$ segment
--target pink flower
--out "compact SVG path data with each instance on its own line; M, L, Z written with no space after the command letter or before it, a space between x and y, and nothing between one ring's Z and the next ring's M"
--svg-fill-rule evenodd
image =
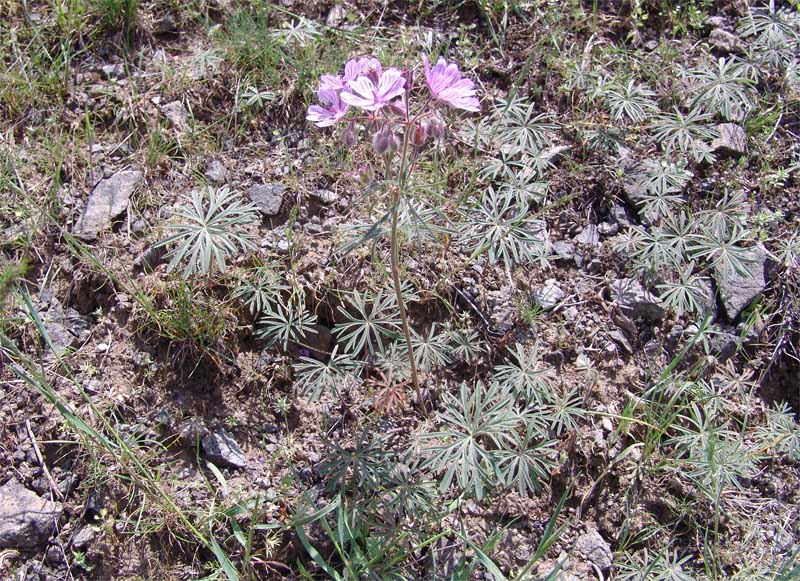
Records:
M378 69L373 71L377 72L377 83L371 78L362 74L356 79L348 82L346 87L341 94L341 100L349 105L369 111L377 111L386 105L393 99L404 93L405 79L399 69L391 68L381 72L379 63Z
M346 84L350 81L354 80L360 75L367 64L368 58L352 59L347 62L345 66L345 71L344 75L322 75L320 82L320 90L327 89L333 90L338 92L346 88Z
M448 64L444 58L440 57L432 69L426 55L422 56L427 84L433 96L452 107L474 112L480 112L480 105L476 95L474 81L462 77L458 67L455 63Z
M321 88L318 93L318 99L322 105L312 105L309 107L306 119L313 122L318 127L327 127L332 125L339 121L347 112L348 108L347 104L343 103L336 91L329 88Z

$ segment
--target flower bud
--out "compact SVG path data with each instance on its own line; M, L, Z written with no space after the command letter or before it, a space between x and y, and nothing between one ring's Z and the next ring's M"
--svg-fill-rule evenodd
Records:
M373 147L376 153L380 155L385 154L389 150L392 139L392 135L386 131L386 127L383 127L374 134L372 140Z
M352 147L356 145L357 139L355 129L353 122L350 122L343 132L343 136L342 136L344 144L348 147Z
M428 135L428 128L426 124L418 123L413 127L412 139L412 143L415 147L420 148L424 145L427 139Z
M375 178L374 170L370 164L366 164L361 167L358 172L358 179L362 185L367 186L373 182Z
M432 137L433 139L438 140L444 137L445 129L443 124L440 119L436 118L432 118L428 123L428 132Z
M399 148L399 140L389 125L385 124L373 137L373 146L375 151L380 155L391 153Z

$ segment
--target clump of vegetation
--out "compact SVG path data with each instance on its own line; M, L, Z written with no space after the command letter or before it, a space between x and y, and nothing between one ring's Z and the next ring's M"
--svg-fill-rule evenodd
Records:
M250 2L71 0L50 7L0 0L8 24L0 28L0 404L2 478L73 509L53 512L47 540L2 553L0 571L35 578L394 579L791 579L798 578L799 353L800 166L796 142L800 17L793 3L627 2L617 4L489 2L375 7L346 3L287 7ZM129 167L141 171L141 184L127 193L114 177ZM99 228L91 242L76 233L87 220Z

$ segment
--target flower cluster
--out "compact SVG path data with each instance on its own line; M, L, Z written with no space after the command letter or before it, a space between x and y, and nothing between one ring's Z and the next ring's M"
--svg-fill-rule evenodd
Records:
M408 95L411 91L413 76L410 71L402 71L393 67L384 69L378 60L373 57L364 57L347 61L343 75L322 75L318 92L318 104L310 105L306 118L320 128L332 126L345 117L351 107L363 110L369 120L376 120L379 112L385 108L398 111L405 116L405 121L409 121ZM454 108L474 112L481 111L473 80L462 77L458 67L455 63L449 63L441 57L432 67L427 56L422 56L427 87L432 99ZM377 151L382 153L391 147L394 133L384 123L374 135L373 142ZM424 141L428 133L437 133L436 121L432 120L424 125L417 123L411 138L415 145ZM345 139L354 135L352 125L345 134Z

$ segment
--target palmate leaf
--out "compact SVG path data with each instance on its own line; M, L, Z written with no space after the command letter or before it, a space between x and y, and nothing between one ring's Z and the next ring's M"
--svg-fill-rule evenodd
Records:
M467 216L465 223L461 224L459 231L461 240L472 249L473 258L487 251L491 263L502 262L508 270L515 265L539 261L543 267L547 267L548 250L549 246L546 226L540 221L530 220L527 206L514 205L514 196L507 192L500 193L490 188L476 210Z
M699 108L710 113L718 114L726 119L733 120L741 119L754 105L755 97L754 82L744 64L734 58L727 58L721 57L711 68L701 67L686 71L686 75L693 85L692 90L694 97L691 103L691 108Z
M771 43L789 46L800 42L800 15L790 8L781 6L776 8L774 0L770 0L769 6L748 8L748 13L737 23L737 31L742 37L758 36L759 43Z
M678 150L684 154L694 153L697 148L696 141L711 140L718 137L718 132L707 124L713 122L713 114L705 113L696 108L685 114L675 107L673 112L665 113L658 116L651 126L655 138L664 148L667 153Z
M177 247L172 251L172 258L167 267L168 272L174 269L182 262L186 263L182 275L185 279L197 272L208 275L214 263L221 273L226 269L226 260L239 250L256 250L251 235L236 232L237 227L257 223L259 219L255 205L251 203L244 204L238 194L232 193L225 187L218 190L207 188L192 191L190 195L182 197L186 203L175 210L172 215L180 221L166 227L175 233L157 243L155 248L177 243Z
M401 322L395 294L385 289L381 289L376 295L372 296L354 290L348 301L354 313L349 309L341 306L337 309L348 321L335 325L333 331L344 345L343 350L348 353L357 354L365 351L369 354L373 354L379 351L384 339L399 337L401 330Z
M702 231L693 237L693 241L687 248L689 255L693 258L700 258L704 259L723 276L730 276L736 274L745 277L748 273L747 265L756 260L751 250L741 245L751 241L751 234L746 230L737 226L732 229L728 236L719 236L714 232Z
M479 500L484 497L486 484L495 481L500 473L496 449L512 447L516 444L516 429L520 421L513 407L513 401L508 391L495 383L486 388L480 383L472 389L462 382L458 398L446 393L444 397L444 410L436 416L441 425L440 431L422 434L419 438L424 442L431 442L423 448L429 459L421 467L443 474L440 487L443 491L448 489L455 480L462 491L472 491Z
M300 361L292 366L296 376L295 387L312 400L319 400L324 394L329 393L335 396L356 382L359 369L361 364L353 359L349 354L337 354L337 345L327 362L321 361L308 357L300 357Z
M555 463L552 457L557 443L553 440L544 440L532 437L528 433L525 438L520 439L516 447L508 449L502 449L495 452L498 462L498 472L502 483L508 487L515 487L521 496L526 497L530 491L538 491L541 487L541 482L549 478L551 470Z
M527 347L517 343L511 351L513 357L504 363L497 366L494 371L495 381L511 390L515 397L521 397L527 402L536 404L540 406L550 403L553 389L550 383L552 376L553 370L541 362L539 355L538 345Z
M317 319L315 315L307 310L303 297L294 294L285 302L280 300L267 303L262 316L258 321L259 328L257 332L258 336L267 340L267 346L278 344L285 350L290 342L299 342L308 332L313 332Z
M658 111L658 106L652 98L656 94L644 85L637 83L631 79L626 86L613 84L604 94L613 118L617 120L622 120L626 118L633 123L643 123L652 111Z

